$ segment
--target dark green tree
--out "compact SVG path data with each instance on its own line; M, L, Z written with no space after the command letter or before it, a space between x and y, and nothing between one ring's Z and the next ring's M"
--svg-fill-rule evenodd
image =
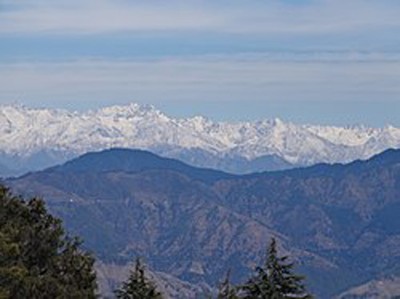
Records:
M67 237L63 229L61 221L48 213L42 200L36 198L26 201L12 195L7 188L0 186L0 298L30 298L34 299L39 298L43 299L52 298L95 298L96 284L96 277L93 266L94 260L91 255L80 249L81 242L77 239Z
M221 284L220 285L218 291L217 299L237 299L240 297L238 297L236 288L230 283L230 271L228 271L225 278Z
M162 295L157 291L155 286L152 281L147 278L145 274L145 269L139 258L137 258L135 264L134 269L131 271L127 281L123 282L122 287L114 292L117 298L126 299L162 299Z
M256 275L249 280L242 288L244 298L259 299L295 299L293 298L309 299L313 297L307 293L305 286L303 283L304 277L293 273L294 264L288 262L288 256L278 257L277 250L276 240L273 238L268 248L266 260L263 266L256 268Z

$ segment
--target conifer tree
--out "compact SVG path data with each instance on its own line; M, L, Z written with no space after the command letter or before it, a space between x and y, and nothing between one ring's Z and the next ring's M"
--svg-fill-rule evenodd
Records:
M313 297L306 292L306 289L303 283L304 277L294 274L293 271L294 264L288 262L288 256L278 257L277 251L276 240L273 238L268 248L266 261L262 267L256 267L256 275L249 280L242 288L244 294L244 298L253 299L295 299L293 298L309 299Z
M230 271L228 271L224 280L220 285L219 288L218 292L217 299L238 299L236 288L230 283Z
M122 299L162 299L162 295L157 291L155 286L146 276L144 267L141 262L139 258L137 258L135 263L134 270L130 272L128 280L123 283L121 288L115 291L116 297Z
M68 238L65 234L60 221L48 213L42 200L34 198L26 201L14 196L4 187L0 186L0 298L29 298L33 299L38 298L42 299L53 298L95 298L96 278L93 266L94 260L91 255L80 249L81 242L75 238Z

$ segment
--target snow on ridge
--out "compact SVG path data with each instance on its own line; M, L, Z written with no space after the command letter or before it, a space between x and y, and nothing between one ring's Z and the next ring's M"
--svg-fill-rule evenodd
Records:
M400 148L400 129L392 126L381 128L372 128L364 126L349 126L345 127L333 126L299 125L277 119L248 122L217 122L201 116L178 119L169 117L152 106L133 103L127 105L106 107L81 113L58 109L34 109L19 105L0 106L0 152L28 156L40 151L55 150L78 154L88 151L114 147L121 147L150 149L165 146L187 149L196 148L218 155L236 155L251 159L266 155L276 155L292 163L305 165L321 162L347 162L359 158L364 159L388 148Z

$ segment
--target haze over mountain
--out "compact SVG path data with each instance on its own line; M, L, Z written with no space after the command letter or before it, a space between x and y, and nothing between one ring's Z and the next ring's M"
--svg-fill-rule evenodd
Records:
M97 153L90 153L65 164L5 182L18 193L43 196L52 211L61 217L70 231L83 237L87 247L94 251L105 267L124 267L136 255L144 256L154 270L164 272L189 282L215 284L231 267L234 281L243 281L263 256L266 245L272 236L277 237L283 253L288 253L299 263L301 272L307 275L310 287L318 297L326 298L343 293L348 289L384 277L400 277L400 224L398 218L400 211L400 150L388 150L366 161L358 161L345 165L317 165L309 168L236 176L195 168L173 160L161 158L153 154L135 150L113 149Z
M299 125L277 119L248 122L216 122L200 116L183 119L170 118L152 106L142 106L135 104L125 106L114 106L82 113L48 109L32 109L21 106L0 106L0 163L19 173L43 168L64 162L85 152L117 147L146 149L165 156L179 159L193 165L214 168L235 173L247 173L256 171L275 170L307 165L323 162L347 162L357 159L365 159L388 148L400 148L400 129L390 126L383 128L371 128L363 126L341 127L333 126Z

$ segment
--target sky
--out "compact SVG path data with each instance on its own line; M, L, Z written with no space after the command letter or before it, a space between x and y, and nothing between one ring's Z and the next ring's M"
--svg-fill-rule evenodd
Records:
M82 111L111 105L135 102L154 105L171 116L182 117L200 114L218 120L249 120L279 117L292 122L349 125L362 123L370 126L400 125L400 9L400 1L396 0L194 0L55 0L0 0L0 104L23 104L30 107L48 107Z

